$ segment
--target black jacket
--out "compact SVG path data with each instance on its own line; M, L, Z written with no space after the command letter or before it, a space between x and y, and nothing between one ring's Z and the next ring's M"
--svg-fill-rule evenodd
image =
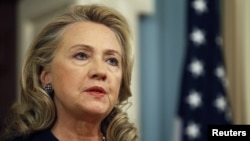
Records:
M41 132L34 133L28 136L26 136L18 137L10 141L58 141L58 140L52 133L48 128L47 130L39 131Z

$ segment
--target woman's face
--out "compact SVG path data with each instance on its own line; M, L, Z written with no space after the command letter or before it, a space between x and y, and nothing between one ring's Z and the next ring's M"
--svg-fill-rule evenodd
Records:
M112 109L116 103L118 98L122 76L121 51L121 47L113 31L104 25L91 22L79 22L73 24L66 28L65 32L63 33L61 42L55 54L55 57L52 63L51 70L44 75L44 78L51 83L55 92L54 100L59 114L68 114L76 116L91 115L95 116L99 115L103 117L107 115Z

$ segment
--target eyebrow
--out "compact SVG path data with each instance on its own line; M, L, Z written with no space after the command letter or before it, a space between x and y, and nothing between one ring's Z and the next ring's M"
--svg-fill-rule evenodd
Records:
M84 44L78 44L71 46L69 50L70 50L81 47L82 48L86 49L87 50L93 51L94 50L92 46Z
M70 49L71 50L75 48L76 48L80 47L85 49L86 50L90 51L94 51L94 47L89 45L83 44L75 44L77 45L73 45ZM105 52L105 54L111 55L112 54L116 54L120 56L121 57L122 56L121 53L116 50L112 49L106 49Z
M105 50L105 54L112 55L112 54L116 54L121 57L121 55L118 51L110 49L106 49L108 50Z

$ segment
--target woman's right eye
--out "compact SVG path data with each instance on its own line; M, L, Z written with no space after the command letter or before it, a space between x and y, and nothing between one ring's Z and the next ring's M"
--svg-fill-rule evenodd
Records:
M86 60L88 57L86 53L80 52L78 53L75 55L74 54L74 58L78 59L79 60Z

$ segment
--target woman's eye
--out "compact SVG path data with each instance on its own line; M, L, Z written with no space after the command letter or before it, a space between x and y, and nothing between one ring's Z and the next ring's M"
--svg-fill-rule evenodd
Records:
M117 59L115 58L110 58L106 61L113 66L118 66L118 62L119 63Z
M87 54L83 53L84 52L80 52L78 53L74 56L75 58L80 60L84 60L88 58Z

